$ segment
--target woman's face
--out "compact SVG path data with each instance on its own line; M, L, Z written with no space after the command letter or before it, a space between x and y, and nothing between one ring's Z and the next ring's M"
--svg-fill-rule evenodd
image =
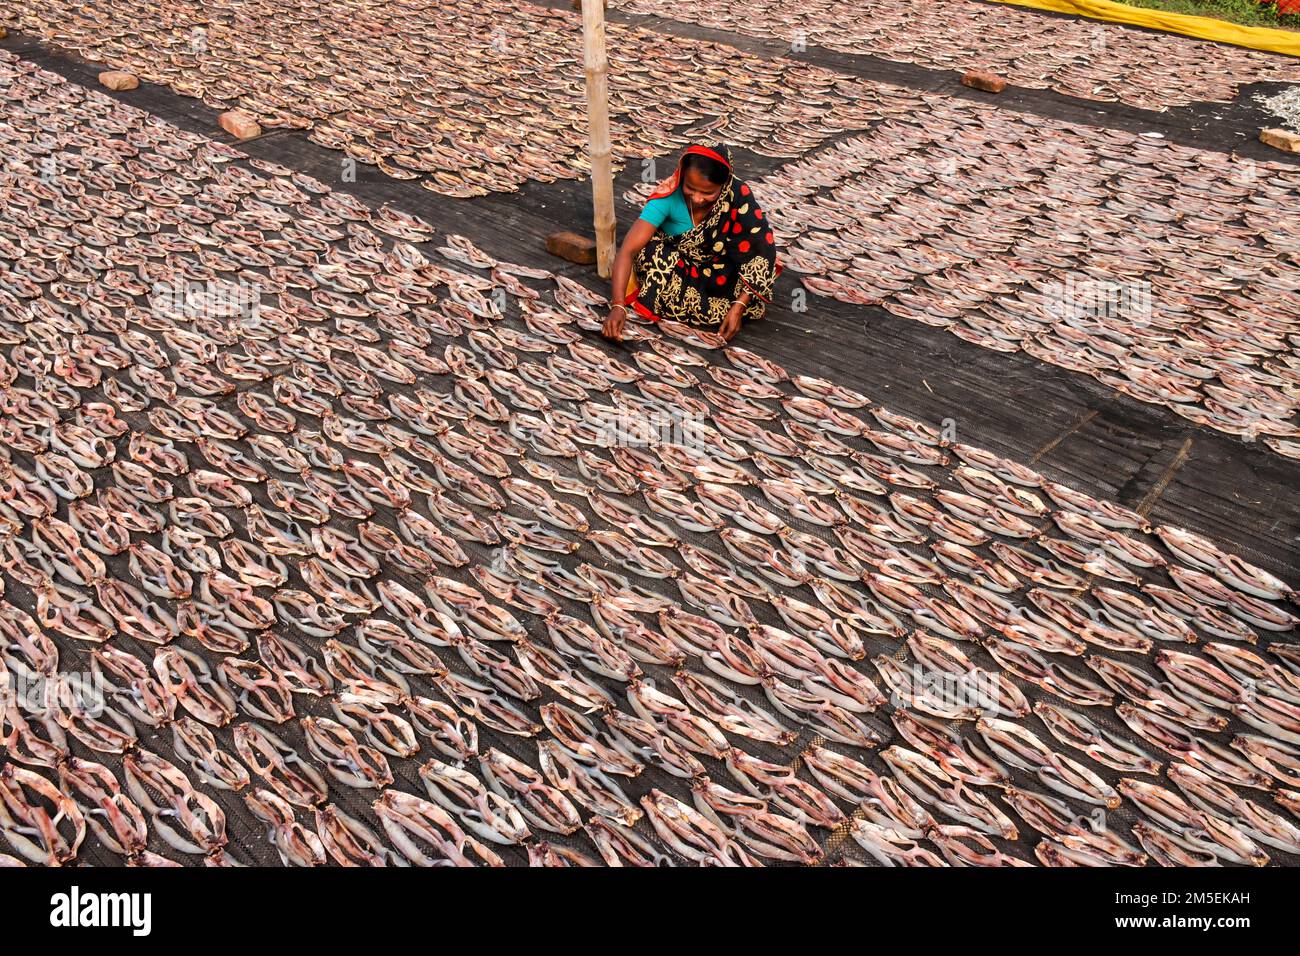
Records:
M693 212L702 212L708 210L718 199L723 189L722 185L712 183L702 172L694 168L688 168L683 178L682 188L684 196Z

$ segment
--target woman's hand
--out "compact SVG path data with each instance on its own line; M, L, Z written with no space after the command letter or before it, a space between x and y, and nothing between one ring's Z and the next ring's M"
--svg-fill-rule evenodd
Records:
M627 317L626 308L620 305L616 305L611 310L602 327L602 333L605 337L615 341L621 341L623 331Z
M719 328L719 333L725 340L730 341L740 330L744 308L742 304L737 303L731 306Z

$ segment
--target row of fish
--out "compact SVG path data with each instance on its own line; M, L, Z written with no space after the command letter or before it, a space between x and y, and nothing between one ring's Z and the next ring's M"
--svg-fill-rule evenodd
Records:
M814 46L841 53L876 56L889 60L955 71L992 70L1022 88L1049 88L1068 95L1096 101L1118 101L1144 109L1161 110L1200 101L1231 102L1240 85L1269 80L1300 81L1300 68L1287 56L1085 19L1050 16L1006 5L963 0L935 3L924 0L811 0L677 4L666 0L616 0L615 7L627 12L668 18L766 40L778 38L798 51Z
M293 5L239 0L124 0L111 6L19 0L0 11L0 22L61 46L219 108L239 108L267 127L303 129L319 145L344 151L349 159L447 196L467 197L587 174L588 141L580 16L570 11L499 0L470 4L454 0L414 3L308 0ZM618 163L674 156L690 141L727 141L776 156L794 156L846 129L861 128L890 110L904 111L897 92L790 60L761 58L719 45L610 24L609 29L611 137ZM726 77L726 84L681 83L682 76ZM646 166L645 179L663 178Z
M627 352L598 339L601 298L575 282L504 261L391 207L372 209L309 178L185 133L29 65L0 55L10 163L1 173L0 328L5 358L0 430L1 838L13 852L2 861L338 865L613 865L819 863L833 833L853 840L846 862L971 865L1265 862L1300 850L1300 665L1294 642L1296 594L1280 579L1196 535L1077 491L979 447L947 443L931 426L686 326L631 326ZM1126 800L1143 815L1132 828L1094 816ZM56 144L66 151L57 176L40 172Z
M1300 298L1294 265L1300 252L1300 170L1281 164L1256 164L1123 132L1015 117L992 108L932 97L916 118L892 120L789 164L754 184L784 241L783 259L811 291L846 301L879 303L893 314L940 328L987 349L1016 352L1083 374L1140 401L1158 404L1195 423L1265 444L1283 456L1300 458Z

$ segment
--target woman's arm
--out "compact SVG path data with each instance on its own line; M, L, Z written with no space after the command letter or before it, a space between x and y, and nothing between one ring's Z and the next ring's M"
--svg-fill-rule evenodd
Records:
M616 256L612 270L611 284L612 292L610 297L611 309L601 333L611 339L620 340L626 319L626 308L620 304L625 300L635 258L653 237L657 227L642 219L638 219L629 230Z

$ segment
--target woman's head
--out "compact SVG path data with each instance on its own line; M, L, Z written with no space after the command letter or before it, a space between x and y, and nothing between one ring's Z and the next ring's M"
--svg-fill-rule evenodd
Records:
M710 207L716 202L731 174L730 167L716 159L696 153L687 153L682 164L682 191L692 209L702 210Z
M718 159L698 153L687 153L683 162L683 171L697 170L710 184L716 186L723 186L732 173L729 166Z

